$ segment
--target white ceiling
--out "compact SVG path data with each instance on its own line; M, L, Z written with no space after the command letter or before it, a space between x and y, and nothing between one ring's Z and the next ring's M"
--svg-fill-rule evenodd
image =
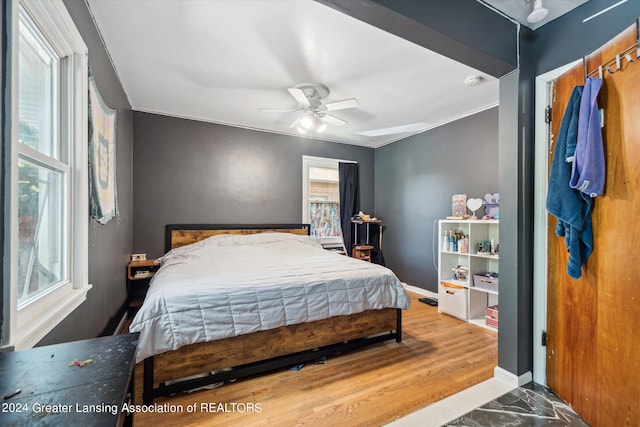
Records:
M494 78L310 0L285 1L205 0L138 0L134 1L88 0L90 8L132 107L136 110L285 134L300 135L296 130L289 127L302 113L260 113L259 108L288 109L298 105L286 89L302 83L322 83L330 89L326 103L354 97L359 101L360 107L329 112L349 123L340 127L330 126L315 138L370 147L377 147L497 105L498 101L498 81ZM366 137L360 132L395 128L396 133ZM473 76L482 76L481 85L466 87L463 80ZM410 129L397 128L409 125Z
M330 126L322 133L309 136L321 139L373 147L378 147L494 106L498 104L498 83L497 79L378 29L311 0L164 0L88 0L90 8L133 109L137 110L283 134L300 135L291 125L302 113L264 113L259 108L288 109L297 107L297 103L286 89L303 83L319 83L328 86L330 93L322 102L328 103L355 97L361 106L329 113L348 122L342 127ZM540 23L530 24L526 19L533 6L533 0L481 0L495 9L533 30L572 10L588 0L543 0L543 5L550 14ZM481 85L466 87L463 81L475 76L482 76Z
M542 0L542 6L549 11L548 15L541 21L536 23L528 23L527 18L533 9L534 0L481 0L483 1L496 9L500 10L504 14L517 21L528 28L534 30L569 12L580 5L587 2L589 0Z

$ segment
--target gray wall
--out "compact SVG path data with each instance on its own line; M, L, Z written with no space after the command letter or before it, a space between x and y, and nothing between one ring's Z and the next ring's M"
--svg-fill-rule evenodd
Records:
M2 78L0 82L0 131L2 143L0 147L0 200L5 200L5 166L4 162L5 156L5 141L9 141L10 130L7 126L7 122L9 118L5 116L5 105L8 101L7 85L8 79L7 73L5 73L6 66L5 62L7 53L6 48L6 40L7 36L5 33L6 27L5 18L7 15L7 10L8 2L3 2L0 6L0 71ZM4 298L5 283L8 283L5 266L6 260L4 256L5 250L5 203L0 211L0 235L2 239L2 243L0 246L0 256L2 260L2 264L0 264L0 275L2 282L2 286L0 292L0 348L4 343L9 332L5 329L8 325L3 321L10 311L9 300Z
M517 28L515 24L475 0L360 0L356 2L352 0L315 0L351 16L424 47L494 76L500 77L517 68Z
M173 223L229 223L233 224L264 223L300 223L302 219L302 156L307 155L357 161L359 165L360 191L360 207L365 211L371 211L374 206L374 149L262 132L196 121L138 112L134 112L135 143L134 148L134 220L133 249L155 257L164 253L164 226Z
M499 339L498 366L514 374L519 375L532 369L532 254L533 156L533 126L531 53L534 34L523 28L518 36L515 31L515 26L499 15L480 12L471 0L456 0L455 14L446 13L442 7L452 7L451 1L436 0L425 2L414 0L401 0L393 3L387 0L350 2L346 0L321 0L328 3L338 4L344 12L356 17L363 16L370 23L430 49L434 32L443 43L440 53L500 77L501 101L508 101L499 106L499 184L501 196L500 217L500 240L501 254L500 267L501 283L509 283L509 291L500 293L501 321ZM512 40L520 43L519 71L507 74L516 67L512 44L495 44L495 40ZM464 29L476 27L479 19L485 26L471 35ZM383 2L388 8L376 7ZM455 41L466 46L461 48ZM405 19L398 19L398 13Z
M86 301L41 341L38 345L43 345L94 337L100 334L126 300L126 267L131 250L132 230L132 114L130 105L103 46L85 2L74 0L63 0L89 50L89 64L92 69L98 88L104 100L110 107L118 109L117 138L117 189L119 216L104 226L93 220L89 221L89 280L93 287L88 293Z
M498 108L496 107L377 149L375 155L375 215L384 219L385 226L383 248L386 264L406 283L432 291L437 292L437 271L433 261L435 253L437 263L437 233L437 221L451 214L451 198L453 194L466 194L470 198L484 198L485 194L499 192L498 167ZM481 217L483 210L478 210L477 215Z
M571 62L591 53L632 24L640 15L640 1L634 0L629 1L584 23L583 20L608 7L619 2L619 0L590 0L571 12L545 25L536 31L532 54L532 63L534 67L534 75L538 75Z

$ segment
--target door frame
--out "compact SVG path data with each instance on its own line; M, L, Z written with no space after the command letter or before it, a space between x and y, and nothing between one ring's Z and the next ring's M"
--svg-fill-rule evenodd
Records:
M582 58L537 76L535 80L535 129L534 166L534 220L533 279L533 381L539 384L546 385L546 347L542 345L542 332L546 331L547 311L547 238L548 216L546 210L547 180L549 169L549 137L548 125L545 121L545 111L547 106L551 104L551 83L557 78L578 64L582 62Z

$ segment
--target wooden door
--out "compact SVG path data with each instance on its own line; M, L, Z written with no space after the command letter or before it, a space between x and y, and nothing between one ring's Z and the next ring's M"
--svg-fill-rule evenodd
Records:
M599 107L604 109L603 138L607 172L604 195L596 197L592 214L595 248L578 280L571 279L566 273L567 255L564 239L555 236L556 217L550 216L548 233L547 384L592 426L640 426L640 223L637 217L640 212L640 88L640 63L633 48L633 62L621 59L621 70L611 74L605 69L603 76L604 80L598 99ZM584 69L582 64L555 80L553 87L551 156L559 127L573 87L584 84ZM617 64L606 62L636 45L636 29L634 25L586 59L587 71L604 64L615 70Z

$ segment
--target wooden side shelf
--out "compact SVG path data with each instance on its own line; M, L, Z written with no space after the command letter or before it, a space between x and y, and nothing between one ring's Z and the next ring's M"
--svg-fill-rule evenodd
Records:
M371 251L374 247L370 245L358 245L352 248L352 257L358 259L364 260L370 262L371 262Z
M133 261L128 264L127 269L127 290L129 305L129 314L133 315L142 304L146 293L149 282L160 266L154 263L156 259L149 259L141 261Z
M155 259L148 259L141 261L133 261L128 264L127 272L127 276L129 280L142 280L151 278L155 273L160 266L154 264Z

